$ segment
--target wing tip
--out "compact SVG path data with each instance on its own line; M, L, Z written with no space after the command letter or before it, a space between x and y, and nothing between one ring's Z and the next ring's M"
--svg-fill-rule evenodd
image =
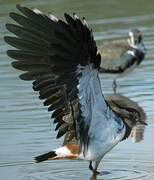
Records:
M20 4L16 4L16 8L20 11L22 10L24 6L23 6Z

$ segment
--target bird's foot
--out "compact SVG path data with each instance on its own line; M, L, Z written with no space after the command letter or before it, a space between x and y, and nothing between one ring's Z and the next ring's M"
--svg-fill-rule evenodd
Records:
M92 163L92 161L90 161L89 168L89 169L94 172L92 173L96 175L99 174L101 173L99 172L93 168Z
M101 175L101 172L100 172L96 170L95 170L92 172L96 175Z
M107 171L98 172L100 171L94 171L92 172L96 175L107 175L111 173Z
M92 161L90 161L89 168L92 172L93 170L93 175L95 176L100 175L104 175L111 174L107 171L104 171L100 172L93 168L92 163Z

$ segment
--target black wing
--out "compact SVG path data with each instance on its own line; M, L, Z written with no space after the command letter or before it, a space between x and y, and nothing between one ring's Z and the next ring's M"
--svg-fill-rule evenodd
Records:
M73 124L76 130L76 135L79 139L84 130L84 122L81 113L81 108L78 95L78 90L77 86L79 83L79 78L81 74L76 72L78 65L85 66L88 64L92 64L94 68L98 69L100 65L100 56L97 52L97 49L91 30L89 30L84 19L83 22L74 15L74 18L65 13L66 22L59 20L53 16L48 17L36 9L34 11L22 6L17 5L17 8L23 15L15 13L10 13L10 17L17 22L18 25L10 24L6 24L6 28L11 32L17 36L14 37L6 36L5 41L12 46L16 48L16 50L8 50L6 54L17 61L12 62L12 66L26 72L19 77L24 80L33 80L33 88L35 91L39 91L39 99L45 99L44 104L45 106L49 106L48 110L53 111L52 118L55 118L54 123L57 123L56 130L59 130L57 137L58 138L65 134L69 127L69 123L64 120L64 116L71 112L73 114L74 124Z

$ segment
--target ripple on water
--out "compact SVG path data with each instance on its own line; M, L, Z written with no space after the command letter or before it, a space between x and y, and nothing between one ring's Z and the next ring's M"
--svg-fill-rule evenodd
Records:
M104 169L105 173L102 175L98 175L97 177L93 176L92 175L91 171L86 167L88 167L86 162L78 161L74 162L74 161L69 162L67 161L62 161L58 163L56 161L48 163L36 164L34 164L33 169L28 169L29 167L24 168L26 172L26 177L24 177L24 179L33 180L60 180L64 179L79 180L84 178L84 180L110 180L117 179L115 180L121 179L123 180L142 179L144 180L150 176L150 173L144 170L136 170L136 168L132 169L126 168L115 168L111 169L111 168ZM22 178L21 177L20 175L18 179Z
M29 175L29 180L44 180L42 179L49 180L57 180L68 179L66 178L73 180L78 179L78 180L84 177L84 179L95 180L108 180L119 179L128 180L144 178L148 176L149 175L147 172L143 171L138 171L131 169L107 169L107 174L106 171L104 175L98 175L97 177L93 176L90 177L90 173L85 169L87 168L81 168L83 169L79 171L79 170L70 169L58 170L53 171L43 172L36 173L30 176Z

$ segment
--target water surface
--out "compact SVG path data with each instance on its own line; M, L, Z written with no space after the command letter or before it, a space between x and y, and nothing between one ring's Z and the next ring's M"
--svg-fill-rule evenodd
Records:
M59 17L63 17L63 13L67 12L71 13L75 12L80 16L86 16L90 27L94 30L94 35L98 45L102 45L106 41L119 38L125 38L129 30L134 27L138 28L143 32L145 45L148 51L145 61L128 76L118 80L118 92L136 102L143 108L147 116L148 127L146 127L144 138L140 143L132 143L131 138L119 144L109 153L105 156L98 168L110 172L110 174L96 177L98 180L107 179L120 179L124 180L131 179L150 180L154 179L154 115L154 26L154 1L134 0L132 4L129 0L109 0L105 1L99 0L95 1L91 0L87 1L77 0L48 0L44 1L38 0L34 1L26 0L1 0L0 3L0 89L0 174L2 180L60 180L65 179L69 180L78 179L83 179L87 180L91 178L91 173L88 169L88 163L80 161L69 161L67 160L48 162L37 164L32 163L33 157L61 146L63 139L59 140L55 139L56 134L54 130L55 127L50 119L50 115L45 107L43 107L42 102L37 98L38 94L33 92L31 86L31 82L23 82L16 77L21 73L10 66L11 59L6 56L6 51L9 47L3 42L3 36L9 34L3 25L7 22L12 22L8 16L9 11L16 11L15 4L20 3L29 7L36 7L45 12L52 12ZM112 80L101 75L102 88L104 93L112 93Z

